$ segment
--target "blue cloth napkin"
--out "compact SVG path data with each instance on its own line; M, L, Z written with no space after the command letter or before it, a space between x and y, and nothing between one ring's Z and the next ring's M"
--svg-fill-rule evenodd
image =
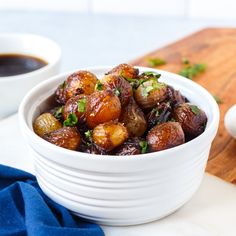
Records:
M55 236L53 235L60 236L104 236L103 232L99 226L95 224L86 222L80 218L73 215L66 209L53 201L46 196L39 187L34 176L26 172L2 165L0 165L0 235L9 236Z

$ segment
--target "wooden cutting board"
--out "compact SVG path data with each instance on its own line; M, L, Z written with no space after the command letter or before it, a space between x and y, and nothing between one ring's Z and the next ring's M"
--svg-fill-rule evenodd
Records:
M222 100L222 104L219 104L220 110L220 126L216 137L213 143L206 171L211 174L219 177L228 182L236 184L236 141L229 136L224 126L224 115L229 108L236 103L236 29L228 28L207 28L191 35L179 41L150 53L130 63L134 65L149 66L148 59L151 58L162 58L167 61L167 65L158 66L157 68L177 73L183 68L182 59L187 58L193 63L203 63L207 64L207 68L205 72L192 79L203 86L212 94L217 96Z

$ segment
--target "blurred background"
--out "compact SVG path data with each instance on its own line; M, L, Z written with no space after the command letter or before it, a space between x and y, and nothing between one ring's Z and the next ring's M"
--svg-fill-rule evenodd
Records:
M236 1L232 0L162 0L50 0L0 0L0 32L24 32L40 34L47 36L55 40L61 45L63 52L63 59L62 70L70 70L84 66L103 65L108 65L126 62L153 50L183 37L197 30L207 27L232 27L236 26Z

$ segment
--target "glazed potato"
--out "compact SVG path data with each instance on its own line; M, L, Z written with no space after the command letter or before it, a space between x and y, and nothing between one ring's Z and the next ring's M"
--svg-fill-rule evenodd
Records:
M85 115L87 103L87 96L82 94L80 95L78 95L71 98L67 101L64 107L63 116L65 121L69 116L71 113L75 114L77 118L79 123L84 123L85 121Z
M81 140L80 134L79 133L75 127L63 127L63 128L56 130L44 135L43 138L49 142L58 146L68 149L73 150L77 150L80 144Z
M204 132L207 121L207 117L204 111L203 111L196 106L188 103L183 103L181 104L180 104L176 107L175 108L173 112L173 118L180 123L184 131L186 136L195 137L199 135L203 132Z
M150 79L139 85L139 87L135 90L134 95L135 99L139 106L143 109L150 109L154 107L159 103L165 100L167 96L167 86L163 83L158 82L158 80L154 79Z
M132 96L132 88L128 81L126 81L123 77L111 74L104 76L101 81L103 85L104 89L109 89L113 91L114 91L115 95L117 95L119 98L121 102L121 105L124 106L128 104L130 99Z
M87 104L86 118L86 122L89 128L93 128L99 124L113 120L119 119L121 111L121 104L119 98L110 90L102 90L104 91L99 91L95 92L88 97Z
M128 132L124 125L123 124L111 121L111 122L104 123L99 125L94 128L92 136L93 142L102 149L108 151L110 151L115 148L119 146L123 143L125 142L128 137Z
M125 125L128 131L130 137L138 137L143 135L146 130L147 126L147 123L143 112L138 106L133 98L132 98L127 106L122 109L121 115L119 121Z
M62 125L52 114L48 113L44 113L37 117L36 119L33 123L33 128L35 133L41 137L46 134L48 133L56 130L62 128Z
M181 126L178 122L167 122L159 125L157 125L150 130L147 136L147 140L149 148L152 151L159 151L174 147L182 144L185 142L185 138L183 130Z
M95 91L95 87L98 80L96 76L90 72L86 71L78 71L69 76L63 84L58 87L55 93L56 99L57 102L61 104L65 104L67 100L68 100L72 97L77 95L82 94L88 95L93 93Z
M107 75L111 74L119 76L121 76L126 79L136 79L138 77L139 71L139 70L135 68L130 65L126 64L121 64L117 66L107 73Z

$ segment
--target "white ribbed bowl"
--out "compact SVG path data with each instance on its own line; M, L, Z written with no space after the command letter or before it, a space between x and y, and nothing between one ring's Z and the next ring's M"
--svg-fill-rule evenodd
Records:
M212 96L203 88L194 82L175 74L163 71L148 68L138 67L140 71L154 71L162 74L161 80L181 91L191 102L197 105L207 113L208 121L205 132L193 140L185 144L163 151L133 156L102 156L72 151L58 147L44 140L35 134L32 129L32 122L47 106L47 98L52 95L58 85L72 72L56 76L40 84L28 93L21 104L19 111L19 117L22 132L28 144L30 152L35 161L36 176L40 186L46 195L80 216L101 224L112 225L128 225L139 224L159 219L175 211L190 199L201 183L212 142L216 134L219 121L219 111L218 106ZM85 68L100 77L112 68L110 67Z

